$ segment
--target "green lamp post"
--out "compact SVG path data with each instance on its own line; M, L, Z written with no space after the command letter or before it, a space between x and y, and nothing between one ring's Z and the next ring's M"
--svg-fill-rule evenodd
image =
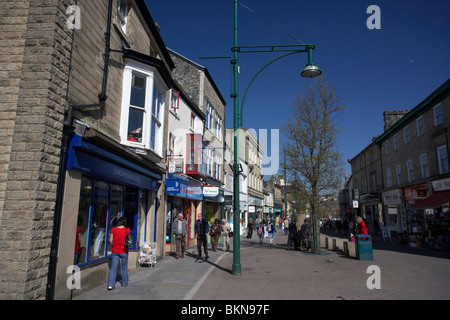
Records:
M232 71L232 91L231 96L233 99L234 119L234 149L233 168L234 172L233 187L233 222L235 233L233 240L233 254L232 275L241 275L240 250L240 212L239 161L239 135L238 131L242 123L242 114L244 101L249 88L253 81L267 66L280 59L293 54L303 52L308 52L308 62L300 74L307 78L313 78L323 74L319 67L314 64L312 58L312 52L315 46L310 44L304 45L287 45L265 46L238 46L238 0L234 0L234 45L232 48L233 55L231 59ZM256 52L285 52L282 55L274 59L262 67L251 80L245 91L242 101L241 110L239 110L239 62L238 57L239 53L254 53Z

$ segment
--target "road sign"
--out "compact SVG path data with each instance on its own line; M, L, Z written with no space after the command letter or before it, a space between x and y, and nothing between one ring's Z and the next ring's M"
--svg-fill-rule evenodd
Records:
M358 201L353 201L353 208L358 208L359 206Z

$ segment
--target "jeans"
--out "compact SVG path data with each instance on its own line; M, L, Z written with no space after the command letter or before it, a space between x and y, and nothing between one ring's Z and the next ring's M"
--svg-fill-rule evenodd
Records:
M122 287L126 287L128 284L128 253L119 254L117 253L112 253L112 263L110 273L108 279L107 286L115 287L116 278L117 276L117 271L119 262L119 258L121 261Z

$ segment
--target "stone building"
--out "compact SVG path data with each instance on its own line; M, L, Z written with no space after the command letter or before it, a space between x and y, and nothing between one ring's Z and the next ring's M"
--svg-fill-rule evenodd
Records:
M206 213L206 219L210 222L217 218L221 219L224 215L224 169L225 147L225 109L226 103L213 79L206 68L200 65L172 50L168 50L176 68L172 72L172 76L183 88L191 100L198 105L198 106L206 116L202 143L203 151L203 160L206 166L206 170L205 174L196 174L197 178L201 178L203 182L203 191L204 195L202 212Z
M158 242L158 255L164 255L165 219L158 218L166 213L164 189L166 162L168 108L173 81L170 72L175 66L143 1L80 0L76 1L1 1L0 14L5 22L1 24L0 75L2 137L0 144L2 155L0 159L0 299L65 299L106 281L110 251L108 236L118 216L125 216L134 238L134 244L130 249L129 268L136 267L140 246L147 242ZM77 273L72 286L68 285L69 269Z

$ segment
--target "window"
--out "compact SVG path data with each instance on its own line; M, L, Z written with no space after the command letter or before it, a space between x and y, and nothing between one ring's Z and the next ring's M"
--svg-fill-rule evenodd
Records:
M168 156L173 159L175 154L175 136L171 133L169 133L169 137L168 142L169 143L168 148Z
M130 229L135 242L133 248L138 244L137 215L146 212L146 205L147 197L145 192L130 187L99 181L89 178L83 176L81 182L77 225L76 230L74 257L74 264L82 264L94 262L111 254L111 247L108 241L111 229L117 225L117 219L123 215L127 220L127 225ZM139 194L139 208L137 200Z
M429 176L428 165L427 156L426 154L422 154L420 157L421 172L422 178L427 178Z
M438 159L439 169L439 173L442 174L449 172L449 165L447 149L446 145L444 145L442 146L437 148Z
M121 28L124 34L126 34L127 17L128 13L128 8L126 0L118 0L117 5L117 18Z
M211 149L207 149L206 152L206 174L209 176L213 176L212 169L213 163L213 150Z
M162 158L163 128L164 110L166 89L153 69L149 67L147 69L136 63L130 63L124 67L124 75L120 132L122 144L141 149L151 150Z
M440 103L433 107L434 121L434 125L436 126L442 123L443 121L443 117L442 104Z
M215 129L215 134L216 138L218 138L221 142L222 138L222 118L216 112Z
M173 90L171 90L171 104L170 106L173 112L174 111L176 114L179 108L179 102L180 92Z
M409 126L406 126L404 129L404 141L405 143L409 143L410 141L410 133Z
M388 139L385 143L385 154L388 155L389 153L389 143Z
M217 154L215 156L214 173L214 178L218 180L220 180L221 176L221 159L221 155Z
M401 165L397 165L396 167L397 183L399 185L401 185Z
M214 110L212 106L209 101L207 101L206 112L206 127L210 130L212 131L213 129L213 114Z
M395 134L393 138L394 140L394 150L397 150L399 147L399 143L398 134Z
M195 128L195 121L196 117L195 114L191 113L190 124L190 129L194 130Z
M407 168L408 182L412 182L414 179L413 167L413 163L412 160L409 160L407 163Z
M424 123L423 116L419 117L416 121L417 127L417 135L420 136L424 134Z
M391 169L387 169L387 185L388 187L392 187L392 176Z

